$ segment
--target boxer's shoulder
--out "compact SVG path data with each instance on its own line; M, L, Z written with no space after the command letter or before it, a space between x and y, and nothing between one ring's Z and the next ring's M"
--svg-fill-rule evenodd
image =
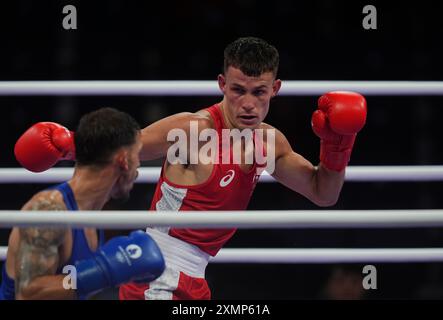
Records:
M37 193L22 207L22 210L44 210L53 211L68 210L64 202L63 195L59 190L54 189L52 190L44 190Z
M270 134L272 132L273 136L273 140L275 153L275 157L278 158L282 156L291 152L292 148L287 138L280 130L273 126L269 124L262 122L260 125L259 129L263 129L264 133L263 135L264 137L265 142L268 143Z
M272 129L276 130L277 129L273 126L267 123L263 122L261 122L258 128L259 129L267 130L268 129Z
M181 129L189 131L192 125L198 125L198 130L200 131L206 128L213 128L214 126L213 121L209 113L205 110L201 110L194 113L188 112L183 112L175 114L165 118L157 123L157 125L164 129Z
M23 227L18 230L20 241L24 241L30 245L38 247L60 246L64 241L67 234L67 228L35 227ZM43 211L60 211L67 210L66 206L64 203L62 194L57 190L45 190L37 193L23 206L22 210Z
M280 130L273 126L267 123L263 122L262 122L258 128L263 130L263 135L265 138L266 139L270 134L271 133L274 135L276 143L282 140L285 140L286 138L282 132Z
M190 126L186 125L189 129L191 124L196 125L198 125L198 129L199 133L202 130L206 129L215 128L215 125L213 120L209 112L205 110L200 110L194 113L187 113L187 114L184 119L188 125Z

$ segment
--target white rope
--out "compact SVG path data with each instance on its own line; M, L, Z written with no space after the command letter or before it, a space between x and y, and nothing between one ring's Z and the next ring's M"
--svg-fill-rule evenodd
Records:
M34 173L22 168L0 168L0 183L55 183L68 180L73 176L74 169L72 168L53 168L41 173ZM138 169L139 173L139 176L136 181L138 183L152 183L157 182L160 175L161 167L145 167Z
M38 225L42 226L77 227L94 227L112 229L129 229L144 228L148 226L162 226L182 228L186 227L197 228L238 228L257 229L280 228L384 228L439 227L443 226L443 210L317 210L277 211L273 210L265 211L193 211L180 212L176 211L163 211L159 212L147 211L81 211L77 212L49 211L13 211L5 210L0 212L0 227L25 226Z
M372 249L357 249L329 248L325 249L321 248L305 249L283 249L279 248L271 249L223 249L218 253L216 257L211 259L210 262L217 263L289 263L293 264L300 263L358 263L369 262L373 263L414 262L431 262L443 261L443 248L418 248Z
M217 256L210 259L209 263L282 263L290 264L313 263L319 264L334 263L398 263L439 262L443 261L443 248L413 248L367 249L329 248L325 249L321 248L303 249L280 249L282 248L264 249L259 248L255 249L242 248L240 249L227 249L221 249ZM0 247L0 261L6 260L7 247Z
M0 261L2 261L6 260L7 253L8 247L0 247Z
M351 166L346 169L346 181L362 182L367 181L443 181L443 166ZM73 173L73 168L54 168L42 173L34 173L22 168L0 168L0 183L53 183L65 181L71 178ZM145 167L139 169L139 176L136 183L156 183L159 178L161 167ZM265 172L260 179L260 182L276 182L274 178Z
M189 95L198 96L208 96L221 95L216 81L189 81L184 81L6 81L0 82L0 95L108 95L185 96ZM443 95L443 82L439 81L291 81L283 81L279 95L320 95L328 91L341 90L356 91L366 95Z
M433 165L428 165L426 166L351 166L346 169L346 180L349 181L361 182L366 181L405 181L403 182L412 181L443 181L443 166Z

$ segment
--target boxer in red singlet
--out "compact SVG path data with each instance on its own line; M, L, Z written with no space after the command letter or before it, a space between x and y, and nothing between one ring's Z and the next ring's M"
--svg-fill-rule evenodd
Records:
M282 81L276 78L279 58L277 50L263 40L255 38L240 38L225 48L224 74L218 76L219 87L225 96L221 102L195 113L180 113L161 120L149 126L142 131L143 148L140 158L147 160L164 157L172 142L167 142L167 134L178 127L190 135L190 122L198 123L199 133L208 128L215 129L221 138L221 129L252 129L275 130L275 168L272 174L276 180L321 206L329 206L336 203L344 180L345 168L349 160L356 134L364 125L366 117L366 101L361 95L349 92L331 92L319 98L319 109L313 114L312 123L314 131L321 139L320 165L315 166L298 154L294 152L283 134L272 126L263 122L268 112L271 98L277 95ZM183 214L190 210L245 210L255 187L259 173L257 161L250 164L221 163L222 151L220 142L218 160L211 164L172 164L166 160L164 164L151 206L151 210L159 211L170 210ZM167 268L162 276L148 285L129 283L120 287L120 299L210 299L211 295L205 277L205 269L210 256L214 256L235 233L235 229L182 229L153 227L146 230L160 246L165 257ZM267 146L266 133L263 144Z

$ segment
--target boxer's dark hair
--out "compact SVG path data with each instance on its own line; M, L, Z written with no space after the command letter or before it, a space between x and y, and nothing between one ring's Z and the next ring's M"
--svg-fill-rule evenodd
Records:
M101 108L101 109L91 112L83 116L80 121L77 129L75 133L75 139L76 157L77 165L104 165L109 163L113 154L122 147L131 145L135 143L137 134L140 132L140 127L133 117L128 114L112 108Z
M247 76L257 77L266 72L272 72L276 77L279 64L279 54L276 48L262 39L254 37L244 37L236 40L227 46L224 51L224 74L227 71L229 66L231 66L239 69Z

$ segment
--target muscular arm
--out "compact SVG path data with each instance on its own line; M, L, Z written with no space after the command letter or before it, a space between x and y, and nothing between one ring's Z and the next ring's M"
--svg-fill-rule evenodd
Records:
M63 288L63 279L65 275L55 275L57 269L59 264L59 247L62 243L66 232L64 229L44 228L20 228L20 243L16 258L15 270L16 278L16 299L75 299L75 290L67 290Z
M304 158L300 155L293 151L285 136L276 129L276 159L275 170L272 176L278 181L292 190L301 194L317 205L322 206L329 206L334 205L337 201L344 181L345 169L340 172L332 171L322 166L321 163L317 167Z
M18 249L15 256L15 273L16 299L75 299L76 295L75 290L67 290L63 288L63 279L65 275L57 275L55 274L59 265L59 249L64 240L67 230L58 228L30 227L28 228L19 228L19 242ZM64 204L54 199L53 194L47 193L42 196L35 197L23 207L24 210L65 210Z
M169 132L174 129L184 130L189 138L190 125L191 121L196 121L200 131L210 126L208 118L199 113L190 113L186 112L184 113L179 113L160 120L142 129L142 140L143 146L140 155L140 159L143 161L158 159L166 156L168 149L174 142L172 141L167 141L167 137Z

